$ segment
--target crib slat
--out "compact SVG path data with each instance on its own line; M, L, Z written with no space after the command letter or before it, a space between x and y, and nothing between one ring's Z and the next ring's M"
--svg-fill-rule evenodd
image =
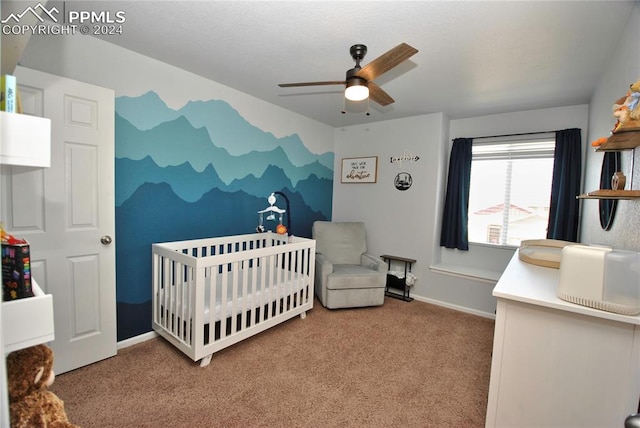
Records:
M260 311L259 320L266 320L266 312L265 307L267 300L267 293L268 291L266 287L267 278L266 269L268 262L267 257L261 257L260 274L260 278L261 280L259 284L260 300Z
M176 315L176 335L182 340L190 344L190 340L187 337L187 330L192 331L187 324L191 318L188 314L189 310L188 305L182 303L185 291L189 286L189 280L190 272L188 266L181 264L177 264L176 267L179 273L179 280L175 287L174 296L175 307L174 312Z
M196 302L198 299L197 293L198 279L198 271L194 266L189 266L189 278L188 287L186 288L183 300L183 306L186 307L186 311L184 315L185 319L189 325L186 333L187 343L191 346L193 346L195 342L204 340L203 333L199 333L199 329L192 323L195 318L195 312L201 312L203 317L204 315L203 311L199 310ZM202 297L202 298L204 302L204 297Z
M231 264L231 272L232 277L231 279L232 293L231 312L230 310L231 320L231 335L237 331L237 316L238 286L239 262L235 262Z
M257 323L259 320L259 308L262 308L262 297L261 292L257 278L260 267L260 259L256 258L254 261L254 265L251 274L251 280L252 308L255 312L252 315L249 320L249 324L250 326L254 324L254 319ZM258 299L258 295L260 295L260 299Z
M291 286L291 292L292 300L291 304L294 308L301 304L300 295L299 296L300 288L300 258L301 254L300 250L296 250L294 254L294 265L290 272L291 276L290 280Z
M308 270L308 265L309 257L308 259L309 254L307 249L301 250L300 270L299 271L301 276L300 297L301 303L306 303L308 300L308 291L307 291L310 287L308 283L304 281L303 277L304 278L309 275ZM311 292L313 295L313 288ZM315 253L313 257L315 258ZM314 275L314 273L311 274Z
M170 303L170 297L171 289L174 285L173 270L174 262L167 258L164 260L165 266L164 300L165 322L165 327L171 331L172 331L171 323L172 321L172 317Z
M271 302L273 302L276 297L273 290L274 280L273 276L275 272L274 271L274 266L277 263L275 259L276 255L272 253L269 257L268 272L267 277L267 294L266 298L269 303L269 307L267 311L265 311L268 319L271 315L271 309L272 305Z
M188 332L189 344L196 354L203 352L204 347L205 317L204 319L205 295L205 269L201 267L197 268L197 264L191 263L189 264L188 284L190 297L187 313L187 320L189 324Z
M305 263L306 259L306 249L302 249L300 252L299 260L298 277L299 275L298 284L298 291L299 301L301 305L307 302L307 300L304 296L305 290L308 286L308 283L303 279L307 276L306 271Z
M168 303L170 310L172 333L179 341L189 343L189 340L186 336L186 330L184 327L184 323L189 321L188 320L185 315L187 308L181 305L182 297L182 291L185 286L187 271L187 267L181 262L176 260L172 262L171 267L172 271L171 274L172 280L170 288L169 299ZM181 251L181 253L186 254L186 251Z
M221 286L220 309L220 339L222 339L226 336L227 316L227 305L228 297L227 299L228 283L228 270L225 264L222 270L220 288Z
M183 310L184 323L186 327L186 339L191 346L197 341L203 340L202 334L198 334L199 330L196 326L195 322L192 322L195 313L196 289L196 284L198 283L197 272L193 266L188 266L189 274L187 278L188 280L183 291L183 302L182 306Z
M277 296L276 298L277 302L276 315L280 314L284 311L286 306L284 300L286 296L285 292L285 288L286 284L284 282L285 279L284 274L285 271L283 270L286 263L287 257L287 253L282 251L277 254L277 262L275 276L275 287Z
M210 344L214 343L215 339L216 311L217 303L216 301L217 297L218 283L217 278L218 266L214 265L213 267L207 268L206 272L208 273L210 295L209 293L209 316L208 320L209 322L208 343Z
M161 304L160 300L155 296L159 296L160 290L161 272L160 274L161 264L160 260L161 256L159 254L153 253L152 256L152 282L153 286L152 291L153 300L152 311L152 318L154 322L160 322L161 320L160 316L161 312Z
M191 344L192 342L193 328L191 324L192 316L192 305L188 303L191 301L185 297L189 295L190 290L194 287L194 269L191 267L183 264L180 266L181 276L181 282L179 288L176 289L176 307L180 322L179 323L178 334L186 343Z
M271 289L273 294L272 297L272 303L273 301L271 316L277 315L280 311L280 303L279 299L280 295L279 284L280 268L282 260L281 257L281 253L276 252L274 256L274 263L272 266L272 272L271 276L273 280Z
M182 324L184 320L183 316L177 303L179 292L184 286L184 278L185 272L182 263L176 262L174 266L176 279L173 287L171 287L170 302L171 312L173 316L173 333L181 340L185 339L180 335L183 331Z
M164 300L165 322L165 327L173 333L172 328L172 317L170 301L171 288L174 286L174 277L173 267L175 262L167 258L164 260L165 264L165 281Z
M242 296L241 323L240 328L241 330L250 326L251 312L252 308L249 296L250 296L250 291L248 291L248 273L250 269L251 259L247 260L248 261L243 261L242 272Z

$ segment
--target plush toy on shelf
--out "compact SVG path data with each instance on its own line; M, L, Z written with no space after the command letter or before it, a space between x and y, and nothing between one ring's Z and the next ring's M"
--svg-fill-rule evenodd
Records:
M42 344L11 352L6 358L11 428L38 428L42 427L53 428L79 428L78 426L69 422L64 407L64 402L52 392L47 389L53 382L55 377L53 366L54 357L53 352L48 346Z
M628 92L622 97L615 101L612 107L613 116L617 119L611 133L631 130L636 131L640 130L640 79L631 85ZM595 140L590 144L594 147L598 147L608 141L608 137L602 137Z
M640 79L638 81L630 85L630 89L623 97L616 101L612 108L614 117L616 117L617 121L615 126L613 132L626 128L636 128L640 127Z

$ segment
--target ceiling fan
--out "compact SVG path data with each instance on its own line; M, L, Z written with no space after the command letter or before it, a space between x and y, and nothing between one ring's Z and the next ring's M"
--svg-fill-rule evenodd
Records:
M344 81L331 81L288 83L279 84L280 87L318 86L323 85L345 85L345 97L352 101L360 101L369 98L382 106L390 105L395 100L390 96L373 81L376 78L395 67L418 52L418 50L405 43L402 43L373 60L363 67L360 66L360 62L365 56L368 48L362 44L357 44L350 47L350 54L356 63L355 67L346 72L346 77Z

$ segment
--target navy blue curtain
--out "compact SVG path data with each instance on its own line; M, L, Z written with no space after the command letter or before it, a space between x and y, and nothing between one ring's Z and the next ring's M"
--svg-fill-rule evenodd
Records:
M472 138L456 138L453 142L449 164L446 196L443 213L440 245L447 248L456 248L462 250L468 250L468 211L472 153Z
M547 238L577 242L578 234L579 205L577 197L580 192L581 170L581 129L567 129L556 132L556 138L550 207L549 220L547 232Z

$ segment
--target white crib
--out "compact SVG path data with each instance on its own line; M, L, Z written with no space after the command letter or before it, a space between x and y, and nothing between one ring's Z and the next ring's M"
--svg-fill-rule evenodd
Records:
M313 308L315 256L315 240L297 237L289 237L269 232L174 242L152 244L153 262L152 276L153 288L153 330L163 337L195 361L202 360L200 365L204 367L210 363L213 353L218 351L298 315L304 319L307 311Z

